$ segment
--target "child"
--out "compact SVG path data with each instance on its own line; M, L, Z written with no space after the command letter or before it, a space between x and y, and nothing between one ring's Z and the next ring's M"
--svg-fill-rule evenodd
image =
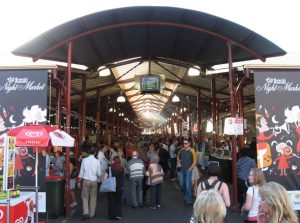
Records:
M150 185L151 195L150 209L156 209L160 207L161 195L161 186L163 182L164 174L164 172L162 168L158 163L159 159L158 156L150 160L150 164L148 169L145 174L149 177L148 178L147 184Z

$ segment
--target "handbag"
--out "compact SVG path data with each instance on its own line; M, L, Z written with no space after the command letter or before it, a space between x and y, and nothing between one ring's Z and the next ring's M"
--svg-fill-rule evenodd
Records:
M79 174L74 168L70 176L71 180L72 179L76 178Z
M108 178L103 180L101 185L100 188L100 192L116 192L116 178L114 177L112 177L111 171L111 167L109 167L109 173Z

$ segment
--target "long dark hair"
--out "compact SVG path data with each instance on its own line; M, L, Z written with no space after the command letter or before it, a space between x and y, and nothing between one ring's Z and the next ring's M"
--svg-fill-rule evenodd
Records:
M119 157L117 156L116 155L113 159L112 169L118 171L123 170L123 167L121 165L121 161Z

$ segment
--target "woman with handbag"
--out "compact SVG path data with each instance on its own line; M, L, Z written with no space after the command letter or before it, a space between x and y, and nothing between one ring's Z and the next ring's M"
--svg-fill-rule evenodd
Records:
M260 187L261 187L265 184L265 180L264 175L261 169L256 168L252 168L249 175L248 180L251 186L248 189L246 195L246 201L242 207L241 210L243 219L244 218L244 223L256 223L258 214L259 204L261 200L261 199L258 193Z
M123 178L124 173L124 169L121 165L121 161L119 157L115 156L113 159L113 162L111 167L111 175L113 175L109 177L115 177L116 179L116 191L114 192L108 192L107 194L108 206L108 210L109 218L112 220L121 220L122 218L122 195L124 187L124 176Z

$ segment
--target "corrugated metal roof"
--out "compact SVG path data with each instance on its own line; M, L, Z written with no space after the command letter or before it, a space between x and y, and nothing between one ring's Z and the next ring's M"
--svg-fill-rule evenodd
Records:
M255 59L263 60L268 57L284 55L285 51L258 34L244 27L230 21L198 11L179 8L165 7L127 7L99 12L69 21L46 32L13 51L14 54L39 59L47 59L58 61L67 62L67 49L66 45L69 41L73 41L72 56L72 62L87 66L89 71L79 74L75 72L72 81L72 102L81 101L82 81L84 75L86 79L87 99L95 98L96 89L112 82L112 85L101 90L101 96L125 94L130 104L140 120L144 112L150 110L166 115L170 114L171 107L170 100L175 91L179 96L190 95L190 99L195 105L195 100L191 97L196 96L196 89L201 89L204 104L210 105L211 76L188 77L187 68L197 65L203 70L209 69L214 65L228 63L228 43L232 44L232 58L233 62ZM165 81L165 88L161 90L161 94L151 95L141 95L135 84L135 76L153 74L163 75ZM217 97L220 102L228 102L229 95L227 74L216 75ZM102 65L110 68L113 75L106 77L99 77L96 71ZM244 95L246 100L254 95L252 83L244 86ZM53 88L51 94L56 95ZM250 104L252 99L248 99Z

